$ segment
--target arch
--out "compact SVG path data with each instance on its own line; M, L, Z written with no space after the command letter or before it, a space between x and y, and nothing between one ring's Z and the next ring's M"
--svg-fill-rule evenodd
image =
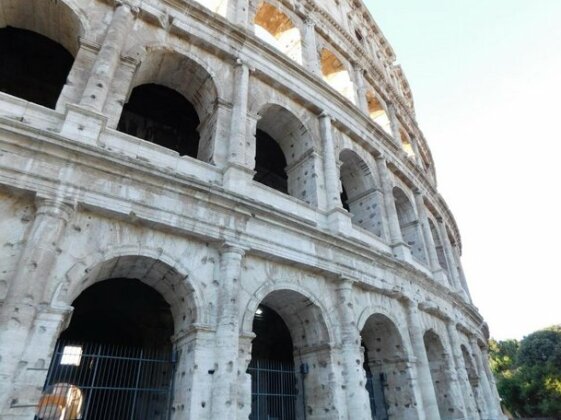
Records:
M419 261L426 262L426 258L420 230L420 226L417 215L411 202L403 190L398 187L394 187L393 192L394 199L398 218L403 239L407 243L411 250L412 256Z
M109 278L115 278L136 279L152 287L161 294L170 306L174 321L176 334L184 330L194 323L208 323L203 310L201 293L197 291L192 282L188 281L189 272L170 256L157 249L138 249L138 246L121 246L109 250L105 253L92 255L78 262L67 271L65 282L59 285L53 296L52 305L56 307L69 306L87 287Z
M62 1L41 3L31 0L11 1L1 0L0 5L0 53L2 60L0 67L0 91L46 107L54 109L67 79L79 48L79 39L85 32L85 21L80 13Z
M371 119L376 123L387 133L391 135L392 134L391 123L387 112L385 107L374 91L368 91L367 96L368 112Z
M368 317L361 331L361 336L365 351L365 361L364 366L367 376L367 388L370 395L371 407L373 418L401 419L406 418L414 418L416 414L416 400L413 391L413 380L414 376L410 366L408 354L402 335L394 322L386 315L376 312Z
M435 246L439 264L441 268L448 272L449 270L448 264L446 258L442 241L440 235L436 226L432 219L429 217L428 219L431 232Z
M216 13L221 16L226 17L229 5L229 0L193 0L200 4L214 13Z
M400 134L401 145L403 150L404 150L408 157L414 157L415 155L412 142L410 137L408 133L404 130L406 129L401 128L399 132Z
M205 66L193 58L165 48L151 47L146 52L131 84L131 94L132 94L135 88L145 85L159 85L177 92L191 104L195 111L200 122L197 129L200 138L197 156L212 156L208 151L212 149L215 135L214 130L215 106L219 93L214 78ZM127 103L132 95L130 94Z
M345 149L340 152L339 159L341 163L340 170L340 175L342 187L342 198L343 206L352 214L352 222L358 226L371 232L380 237L383 237L383 197L380 190L377 187L374 176L367 163L355 152L349 149Z
M297 63L302 65L302 43L300 30L294 24L291 18L283 12L269 3L263 1L259 6L254 19L255 29L256 35L261 39L279 50Z
M5 0L0 0L0 29L9 26L34 32L44 36L61 45L75 58L80 46L80 39L86 36L88 32L88 24L85 14L67 1L63 0L45 2L34 0L19 0L15 1Z
M431 376L436 395L439 412L442 419L447 419L454 418L455 406L451 389L451 384L449 378L449 356L445 350L439 335L431 329L425 332L424 337L424 343L429 363Z
M484 410L485 404L481 394L480 383L479 377L475 363L471 355L466 346L462 343L461 350L471 392L471 394L467 400L467 406L468 412L472 412L475 417L478 413L481 414Z
M276 104L266 104L258 113L260 117L256 127L256 145L255 166L256 174L254 179L280 191L302 200L312 205L317 205L318 195L316 180L312 175L316 172L316 163L313 156L314 142L311 134L298 117L286 108Z
M344 96L354 104L356 104L356 95L354 86L349 72L341 60L331 51L326 48L322 48L320 55L320 59L321 69L324 81Z

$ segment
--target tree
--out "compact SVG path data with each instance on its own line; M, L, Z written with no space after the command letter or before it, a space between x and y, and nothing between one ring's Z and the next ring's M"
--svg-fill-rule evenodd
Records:
M496 342L491 340L490 345L491 367L497 379L497 387L505 405L510 411L519 416L551 416L556 417L561 416L561 325L532 333L519 342L515 340Z

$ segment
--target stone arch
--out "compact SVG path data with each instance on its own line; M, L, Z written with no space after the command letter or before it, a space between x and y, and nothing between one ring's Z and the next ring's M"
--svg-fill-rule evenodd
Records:
M418 217L412 203L404 191L398 187L394 187L393 192L394 199L402 236L405 243L410 247L412 256L416 259L422 262L426 261L424 246L422 239Z
M380 237L383 237L383 197L381 192L376 183L375 177L368 164L354 151L347 149L343 149L339 155L339 159L341 163L340 170L340 175L342 187L342 192L341 196L343 207L351 213L353 224L369 231Z
M85 20L79 12L65 2L41 2L30 0L13 1L3 0L0 3L0 54L3 58L3 65L0 69L0 91L49 108L55 109L64 86L69 75L79 48L79 40L85 33Z
M254 18L255 30L256 35L261 39L279 50L297 63L302 65L302 45L301 32L290 17L284 12L278 8L267 2L262 2L258 7Z
M374 90L367 91L367 97L368 113L371 119L376 123L387 133L391 135L392 133L391 124L386 107L384 103L379 97Z
M482 392L480 386L480 381L475 362L470 352L466 346L462 343L461 350L463 358L471 393L466 399L468 403L466 407L469 413L471 412L474 417L483 413L485 405L484 401L482 397Z
M414 418L416 414L416 399L413 389L413 374L405 341L395 322L389 317L380 313L374 313L367 318L361 330L362 341L365 348L365 362L364 367L367 373L367 388L369 392L373 417L393 419Z
M281 370L291 372L290 377L278 378L278 361L274 358L261 360L253 360L254 356L270 354L270 351L264 351L263 345L267 346L268 340L263 342L260 336L262 332L271 329L262 327L254 330L257 335L253 342L252 355L249 372L253 375L262 375L268 371L270 376L274 382L284 381L294 385L287 388L294 397L293 401L287 411L295 413L295 418L303 418L303 406L309 414L320 414L330 418L337 413L334 390L325 386L333 375L332 368L334 361L331 353L329 324L326 310L311 294L291 284L275 284L262 287L253 297L247 307L242 324L242 328L258 327L259 317L264 313L273 312L282 320L291 338L292 349L288 348L288 363L283 363ZM252 380L253 401L258 401L263 393L269 393L268 385ZM275 394L279 393L272 390L270 397L260 405L273 407L283 403L283 398L275 400ZM272 407L272 412L265 410L262 414L279 416ZM301 381L298 377L303 373L299 372L305 372L305 380ZM259 406L252 406L252 410L257 410ZM277 343L277 348L285 347Z
M441 338L433 329L429 329L425 333L423 338L429 364L431 376L436 395L439 412L442 419L457 418L454 411L456 411L451 386L449 370L449 356L445 349Z
M87 288L98 282L115 278L137 279L158 291L170 306L174 321L176 334L187 329L192 323L208 323L203 308L201 295L189 279L189 272L176 260L159 250L145 249L139 250L137 246L122 246L110 250L106 253L89 256L75 264L67 271L65 281L58 286L52 299L52 305L56 307L69 306Z
M354 104L356 104L356 95L354 85L352 81L350 73L343 63L343 61L338 58L337 55L327 48L322 48L320 55L320 62L321 70L324 81L348 99Z
M312 176L317 173L318 163L313 153L315 146L315 141L310 131L295 114L283 106L276 104L267 104L258 111L259 119L256 128L255 165L256 174L254 179L266 185L316 206L318 202L318 187L316 183L317 177Z
M126 102L130 100L136 88L148 85L161 86L179 94L193 107L197 121L195 129L199 137L199 143L197 157L205 161L210 161L214 144L214 139L216 134L214 129L216 116L215 108L219 95L218 87L212 74L205 65L196 58L162 47L152 46L147 48L131 84L129 95ZM121 128L126 131L125 123L120 123ZM124 111L120 119L123 120Z
M415 155L413 144L411 138L407 132L404 128L400 128L399 132L402 149L404 150L408 157L414 157Z
M431 233L434 242L439 264L443 270L444 269L448 273L449 269L444 250L443 242L435 222L434 222L430 216L428 219Z

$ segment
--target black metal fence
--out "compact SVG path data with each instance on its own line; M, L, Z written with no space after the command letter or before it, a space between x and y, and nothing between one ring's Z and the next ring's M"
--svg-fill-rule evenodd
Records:
M250 420L291 420L296 419L296 403L298 395L297 380L294 364L289 362L261 361L251 361L248 371L251 375L252 379L252 408Z
M175 364L174 356L171 350L151 349L106 344L58 342L53 357L35 419L48 420L160 420L169 419Z

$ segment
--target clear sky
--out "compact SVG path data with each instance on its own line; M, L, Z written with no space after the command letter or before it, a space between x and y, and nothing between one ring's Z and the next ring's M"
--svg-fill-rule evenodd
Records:
M435 159L439 188L455 215L463 237L463 263L475 304L490 325L491 335L497 339L520 338L540 328L561 323L561 125L561 0L365 0L373 16L393 47L410 83L415 101L418 122L428 141Z

